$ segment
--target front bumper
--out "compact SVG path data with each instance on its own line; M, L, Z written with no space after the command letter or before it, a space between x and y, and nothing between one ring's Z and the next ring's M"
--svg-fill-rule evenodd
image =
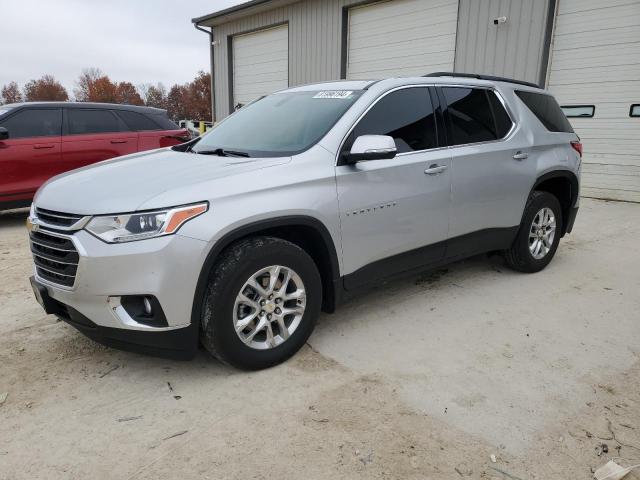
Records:
M49 289L38 283L32 275L30 280L37 298L47 314L52 314L69 324L91 339L104 345L124 350L169 358L186 360L194 357L197 350L198 330L196 325L191 324L186 327L176 329L152 332L99 326L75 309L56 300L49 295Z
M165 356L185 358L194 355L197 348L198 324L192 325L191 317L196 285L207 251L207 243L177 234L163 237L120 244L106 244L82 229L68 236L76 247L79 257L75 281L72 287L58 285L38 276L37 271L33 280L34 286L48 301L42 302L47 313L52 313L98 342L120 348ZM166 326L156 327L137 322L121 307L120 298L126 295L148 295L157 298L166 319Z

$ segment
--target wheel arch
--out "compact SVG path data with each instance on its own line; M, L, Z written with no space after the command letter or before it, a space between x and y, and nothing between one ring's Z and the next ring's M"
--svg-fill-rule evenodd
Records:
M534 191L545 191L554 195L561 204L563 221L561 236L564 236L567 231L567 220L569 217L570 210L576 206L578 200L579 190L579 182L575 173L569 170L553 170L538 177L533 186L530 193Z
M202 310L202 304L209 276L221 253L229 246L239 240L247 237L261 235L278 237L296 244L302 248L311 256L319 270L322 279L323 291L322 307L323 311L330 313L334 311L339 297L339 281L340 277L338 257L335 244L326 226L318 219L308 216L284 216L253 222L239 227L227 233L216 242L210 250L200 271L194 295L191 317L191 324L199 326Z

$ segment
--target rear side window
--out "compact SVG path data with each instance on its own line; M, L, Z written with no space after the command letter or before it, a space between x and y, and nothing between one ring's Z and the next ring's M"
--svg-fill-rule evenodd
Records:
M0 122L0 126L4 127L8 130L10 139L31 137L60 136L62 124L62 114L61 109L29 109L22 110Z
M113 113L107 110L77 109L68 109L68 125L70 134L81 134L104 133L121 131L118 120Z
M119 110L115 113L123 120L130 130L134 131L138 131L159 130L160 126L146 116L142 114L131 111Z
M434 110L429 93L428 88L406 88L388 94L375 104L355 127L344 147L348 151L358 136L371 134L378 135L387 135L394 138L398 153L429 149L437 146Z
M450 145L456 145L490 141L499 139L487 94L485 89L458 87L443 87L442 89L445 99L451 134Z
M166 114L160 113L158 114L151 114L149 115L152 120L159 125L162 129L167 130L177 130L181 128L166 116Z
M546 94L515 90L516 94L549 131L554 132L560 132L573 133L573 129L554 97Z

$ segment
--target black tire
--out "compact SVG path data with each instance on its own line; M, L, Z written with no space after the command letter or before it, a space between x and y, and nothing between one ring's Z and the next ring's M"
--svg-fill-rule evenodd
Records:
M312 258L303 249L292 243L275 237L254 237L237 241L225 250L211 272L203 303L201 323L201 342L208 351L222 362L243 370L256 370L266 368L281 363L297 352L306 342L313 330L320 311L322 299L322 284L318 270ZM300 277L305 287L306 295L306 306L300 323L291 336L278 346L264 350L258 350L250 347L243 342L236 333L233 323L234 305L236 297L245 283L253 274L261 269L273 265L281 265L293 269Z
M534 191L529 197L526 204L521 224L516 237L513 243L509 249L503 252L507 265L513 269L521 272L530 273L534 273L540 271L546 267L553 258L558 247L561 235L563 222L561 206L557 198L550 193L542 191ZM556 219L556 229L554 238L548 253L540 259L536 259L529 250L529 235L531 226L535 216L539 211L545 207L551 209Z

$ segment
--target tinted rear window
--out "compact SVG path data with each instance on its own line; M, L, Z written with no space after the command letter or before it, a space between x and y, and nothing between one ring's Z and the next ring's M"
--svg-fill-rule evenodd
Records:
M68 109L69 134L83 134L100 133L117 132L121 130L118 120L112 112L107 110L73 109Z
M168 130L177 130L181 128L178 125L172 121L165 114L159 113L161 114L151 114L150 117L153 121L159 125L161 129Z
M142 114L136 112L121 110L119 110L115 113L122 118L131 131L137 131L158 130L162 128L155 122L146 116Z
M495 140L499 138L491 111L486 89L455 87L444 87L442 90L446 101L452 139L449 144L456 145L474 143Z
M61 109L26 109L18 112L1 121L0 126L5 127L9 132L9 139L21 138L51 136L61 136L62 116Z
M516 94L549 131L556 132L562 132L573 133L573 129L554 97L546 94L515 90Z

